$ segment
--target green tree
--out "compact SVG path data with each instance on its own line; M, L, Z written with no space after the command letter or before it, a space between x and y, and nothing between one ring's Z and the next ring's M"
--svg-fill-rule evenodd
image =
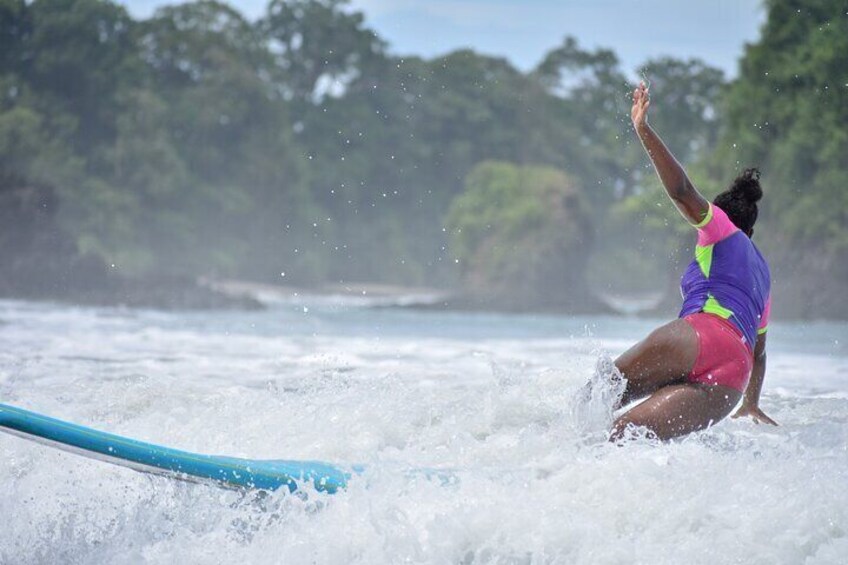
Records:
M142 182L146 186L158 186L149 207L149 213L168 220L169 230L155 229L157 250L170 252L171 263L196 272L234 273L266 279L287 269L293 276L314 277L315 264L296 266L303 263L295 251L307 236L305 227L293 234L290 226L304 223L315 211L304 185L300 153L293 144L287 106L275 93L267 78L273 62L258 33L238 12L219 2L202 1L159 9L153 18L143 24L139 42L143 47L143 59L149 64L153 89L165 101L161 111L146 112L146 121L157 115L154 132L143 123L126 127L128 137L144 131L141 138L158 140L145 149L153 152L144 162L146 172L158 175L166 173L162 183ZM140 145L137 150L124 153L131 158L144 150ZM184 246L167 245L167 241L180 241ZM283 265L292 263L296 264L284 270Z
M114 136L116 116L116 96L122 87L137 80L140 63L137 58L133 35L134 23L124 8L110 2L95 0L37 0L28 7L28 18L31 22L31 30L27 33L18 53L22 66L22 75L39 95L40 102L53 113L58 112L70 114L77 120L77 127L73 134L73 142L83 152ZM96 167L98 163L89 163L89 167Z
M603 213L611 201L631 192L633 187L632 176L633 165L637 162L637 151L629 141L629 95L631 85L621 68L618 58L611 50L601 48L591 52L581 48L573 37L566 37L561 45L547 53L533 73L546 90L557 99L558 103L549 106L547 112L552 126L568 132L570 136L561 146L563 155L560 166L581 178L587 187L591 186L590 199L597 213Z
M318 102L327 94L340 94L344 92L344 85L355 79L373 58L383 57L385 44L376 34L364 25L364 14L347 9L350 0L272 0L268 6L265 15L258 25L268 40L277 65L276 79L285 96L308 102Z
M7 73L16 73L20 72L25 62L22 56L22 49L32 30L31 14L27 7L25 0L0 0L0 72Z
M591 246L590 218L584 198L573 180L560 171L549 167L519 166L504 162L489 161L480 164L471 171L466 180L466 190L453 201L446 221L451 237L451 250L462 266L465 287L472 297L483 302L496 303L502 307L558 307L576 311L590 309L597 306L588 289L583 275L587 257L586 248Z
M748 46L741 62L739 77L730 87L726 101L726 127L716 161L726 177L731 177L741 168L757 164L762 170L765 196L761 204L763 228L759 231L770 234L762 243L784 283L777 291L784 299L775 303L788 314L830 316L848 314L841 297L848 282L848 193L848 169L844 166L848 151L848 104L844 104L848 81L848 19L845 15L845 3L839 0L771 0L766 3L768 15L759 41ZM818 292L806 292L810 288L817 288Z
M651 113L651 121L663 134L663 139L682 163L687 164L703 161L710 156L717 144L720 114L718 105L726 85L723 72L698 59L681 60L668 57L661 57L646 61L641 68L643 75L650 83L651 90L656 92L658 103Z
M479 161L495 159L521 163L560 164L563 152L574 151L571 141L580 135L566 123L559 122L549 107L559 102L543 89L535 77L524 75L504 59L483 56L468 50L461 50L427 61L416 57L389 58L369 66L347 86L344 97L326 99L305 117L306 124L299 138L309 150L314 177L314 192L332 213L337 229L335 237L347 245L345 257L333 265L360 278L401 276L405 282L437 281L444 284L454 279L454 269L445 266L445 243L442 220L453 198L462 191L464 178ZM387 260L396 266L386 270Z

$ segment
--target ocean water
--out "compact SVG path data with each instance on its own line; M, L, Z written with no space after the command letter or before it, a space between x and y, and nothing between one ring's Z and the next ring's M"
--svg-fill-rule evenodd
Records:
M835 564L848 562L848 323L773 323L770 334L769 361L762 407L782 425L776 428L733 419L677 442L662 445L642 438L621 447L606 444L603 435L613 415L603 399L577 404L574 394L601 362L644 336L659 321L606 317L557 317L415 312L329 302L282 304L263 312L170 313L0 301L0 401L130 437L189 450L255 458L316 459L340 464L365 463L369 469L340 494L247 494L142 474L0 434L0 563L463 563ZM459 480L449 486L406 471L422 467L451 469Z

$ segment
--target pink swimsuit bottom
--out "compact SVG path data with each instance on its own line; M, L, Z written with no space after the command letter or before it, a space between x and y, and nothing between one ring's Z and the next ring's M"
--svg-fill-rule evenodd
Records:
M753 365L753 355L740 330L729 321L713 314L700 312L685 316L684 320L692 327L698 336L699 352L694 366L687 380L691 382L709 385L720 385L732 388L744 393L750 377Z

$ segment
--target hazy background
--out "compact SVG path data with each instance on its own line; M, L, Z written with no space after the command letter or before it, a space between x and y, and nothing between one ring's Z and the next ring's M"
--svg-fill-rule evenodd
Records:
M678 305L677 277L692 255L693 235L666 200L629 125L629 93L638 75L650 79L654 99L651 120L706 195L713 197L745 166L761 166L766 194L755 239L773 264L776 316L815 318L848 316L848 243L845 157L848 153L848 19L841 1L698 2L455 2L321 1L217 3L108 2L93 0L1 0L0 19L0 295L167 307L229 305L208 283L235 280L301 289L358 292L368 284L434 288L450 294L439 307L600 313L639 305L667 315Z

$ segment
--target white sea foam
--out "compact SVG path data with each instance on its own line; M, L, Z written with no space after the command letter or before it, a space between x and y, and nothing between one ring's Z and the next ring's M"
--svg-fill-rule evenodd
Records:
M577 319L311 308L281 308L264 312L180 314L81 308L0 301L0 400L47 414L140 439L196 451L259 458L313 459L367 465L367 472L334 497L305 489L304 495L248 495L148 476L50 449L9 436L0 436L0 513L7 517L0 531L0 563L728 563L844 563L848 547L848 324L773 324L763 408L783 425L775 429L733 419L677 443L657 444L645 439L619 448L602 441L616 390L601 378L610 374L607 359L649 331L652 322L602 317ZM448 484L413 469L448 469L455 479ZM580 387L595 373L599 376L587 403L578 403Z

